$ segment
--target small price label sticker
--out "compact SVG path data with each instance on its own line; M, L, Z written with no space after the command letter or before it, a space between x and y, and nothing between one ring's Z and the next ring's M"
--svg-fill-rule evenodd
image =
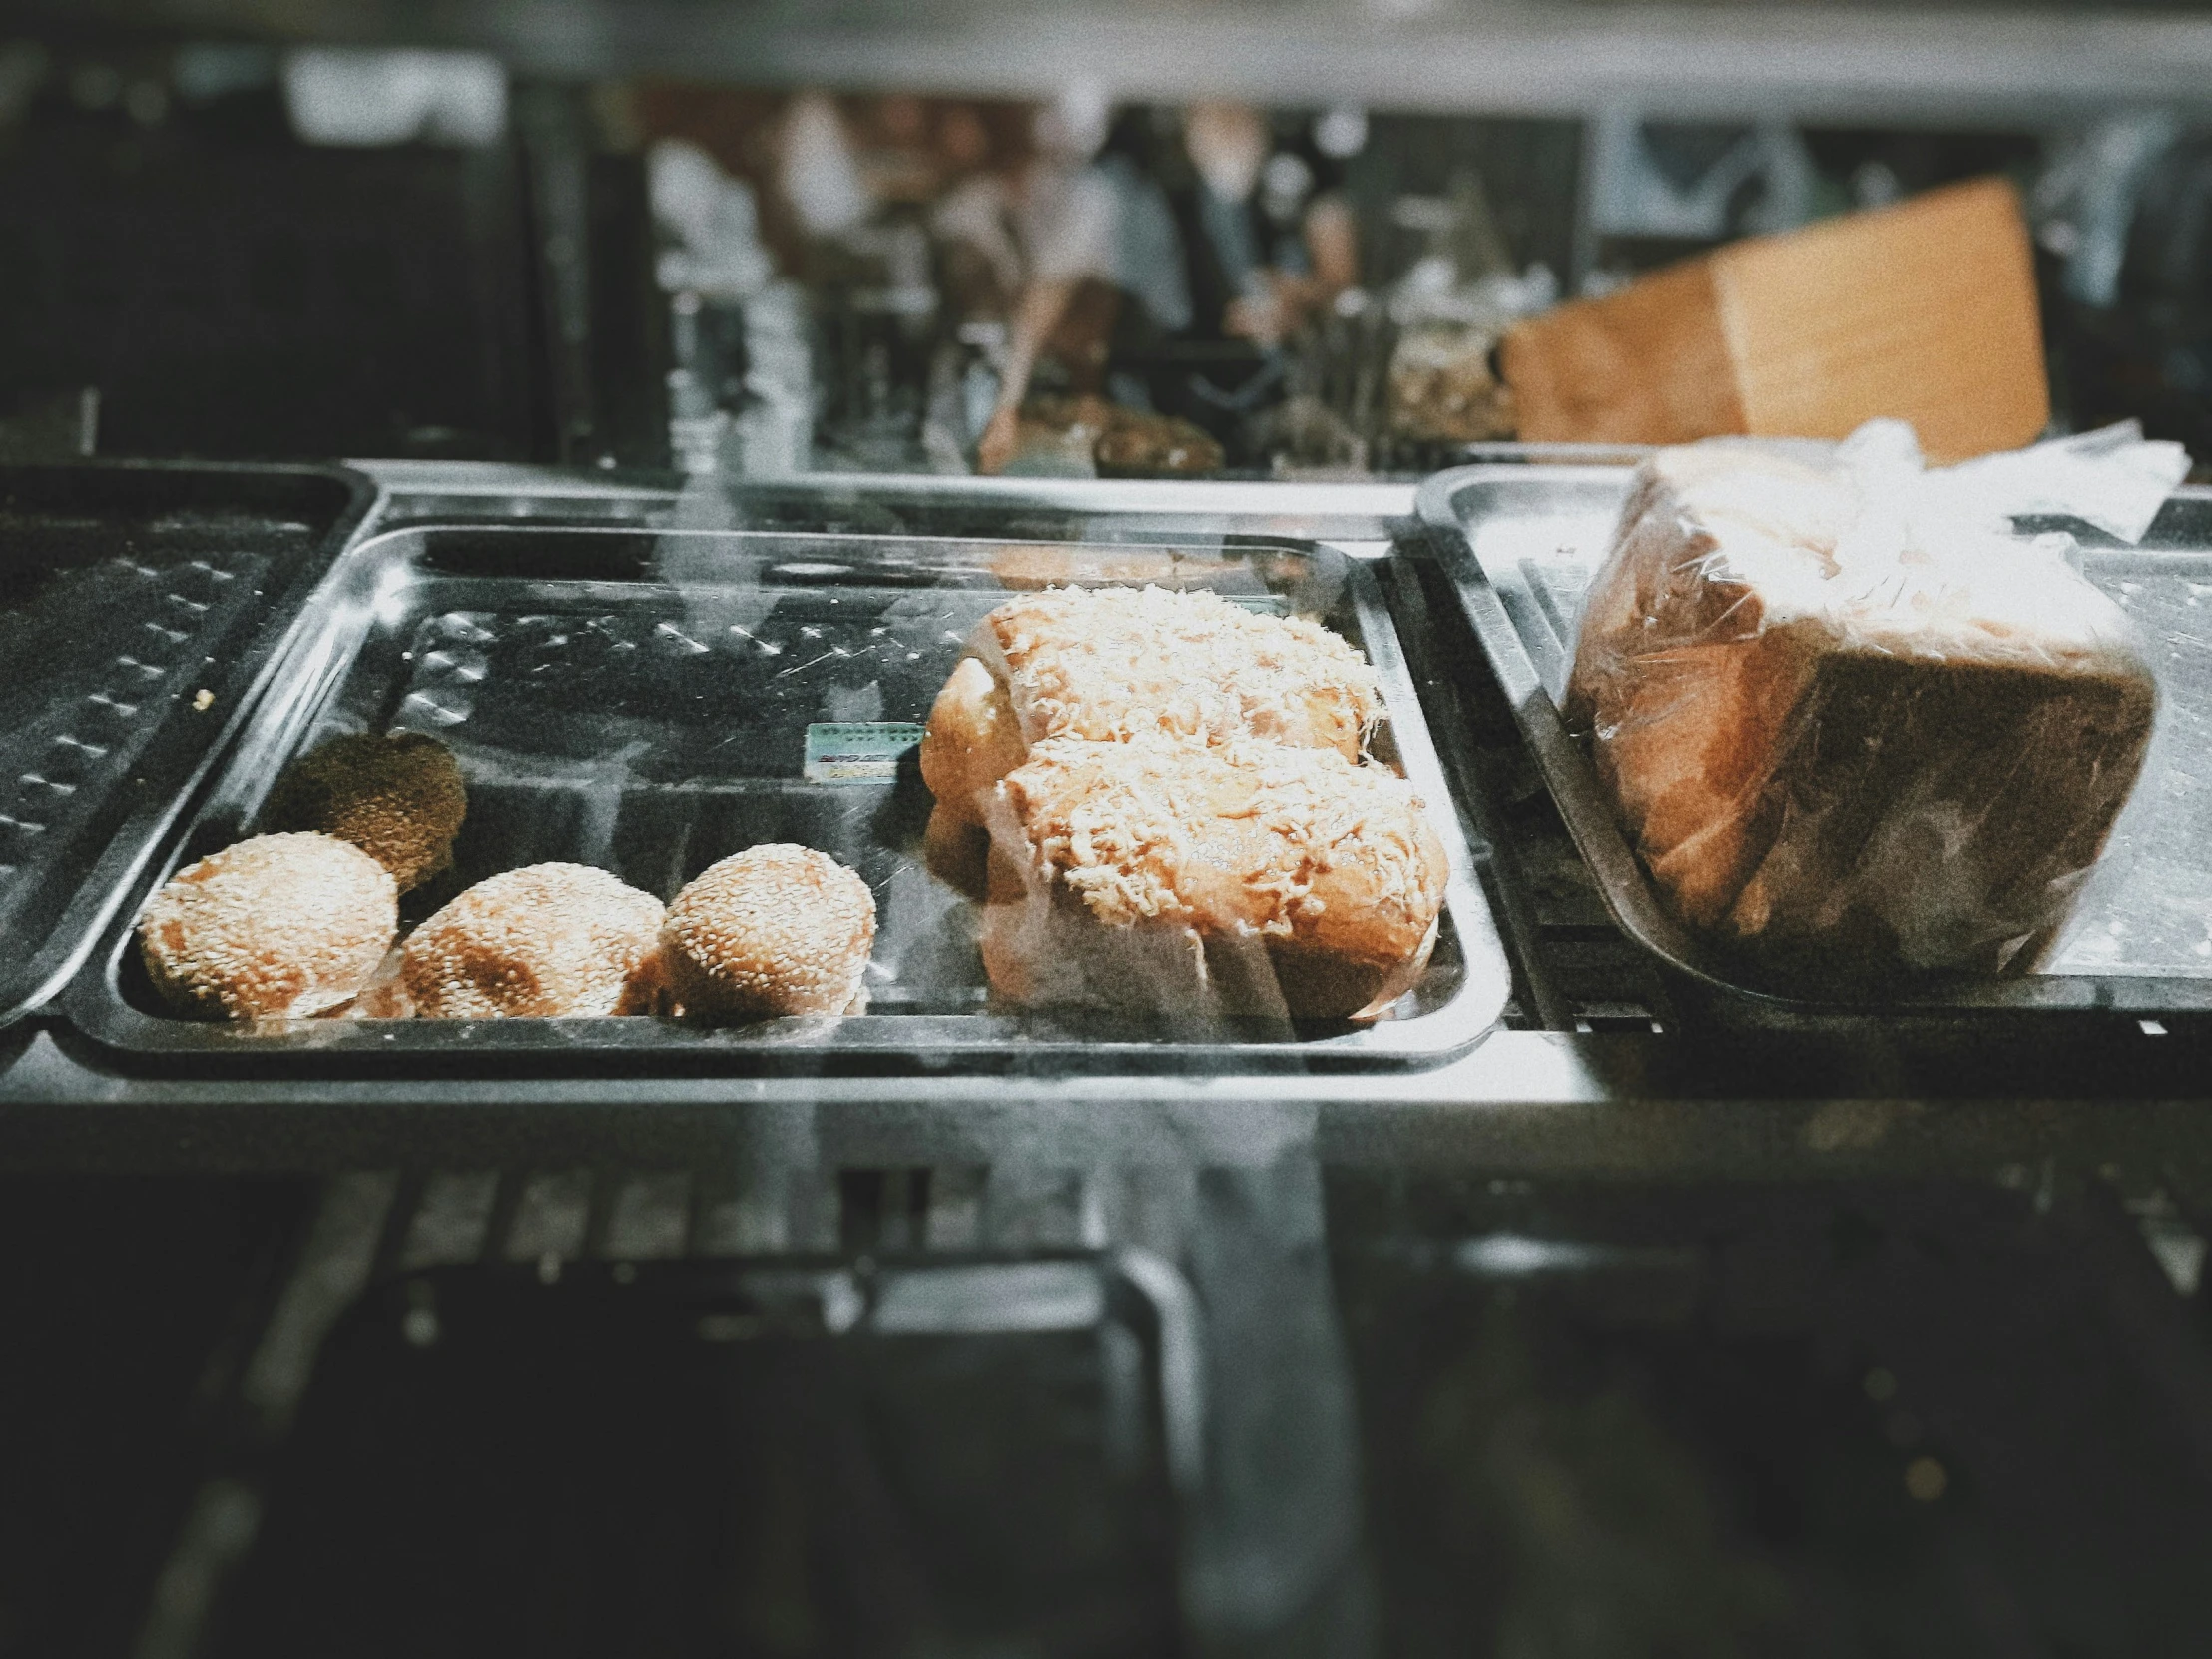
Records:
M852 779L889 779L895 776L901 755L920 744L926 729L917 723L813 723L807 728L803 775L810 781Z

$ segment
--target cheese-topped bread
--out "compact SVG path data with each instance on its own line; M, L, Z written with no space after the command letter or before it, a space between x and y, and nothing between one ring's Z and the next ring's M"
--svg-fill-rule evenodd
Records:
M1326 749L1354 761L1382 710L1374 673L1354 646L1314 622L1252 612L1211 593L1146 588L1054 588L1001 605L982 620L931 712L920 756L922 773L942 809L962 821L980 824L984 796L1041 741L1060 736L1115 742L1152 734L1180 735L1212 744L1252 736L1295 747Z
M1116 743L1046 738L993 791L990 874L982 953L995 990L1017 1002L1103 1004L1218 1013L1327 1018L1373 1017L1413 985L1432 948L1448 870L1446 854L1410 785L1383 767L1352 763L1335 751L1235 738L1214 746L1172 735L1147 734Z

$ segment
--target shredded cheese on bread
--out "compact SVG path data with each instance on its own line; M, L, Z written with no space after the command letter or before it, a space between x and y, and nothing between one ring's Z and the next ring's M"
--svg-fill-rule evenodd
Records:
M1411 786L1382 766L1353 764L1331 750L1300 749L1247 739L1214 746L1154 733L1113 745L1068 738L1045 740L999 787L1028 847L1032 873L1048 888L1056 885L1108 927L1178 924L1205 936L1238 933L1273 941L1307 941L1369 963L1401 960L1418 948L1440 911L1448 866Z
M1151 732L1172 732L1216 743L1247 735L1305 747L1326 747L1354 760L1382 712L1376 676L1361 654L1344 639L1311 621L1252 612L1211 593L1145 588L1056 588L1000 606L980 626L970 647L1003 681L1029 742L1059 735L1117 741Z

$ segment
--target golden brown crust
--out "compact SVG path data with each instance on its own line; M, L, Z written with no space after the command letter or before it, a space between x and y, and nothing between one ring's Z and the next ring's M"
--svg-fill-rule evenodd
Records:
M268 831L312 830L332 835L360 847L392 873L404 893L449 866L453 840L466 813L466 794L458 765L451 751L435 739L415 732L384 734L351 734L334 738L286 766L264 805L260 821Z
M413 931L404 948L402 978L417 1013L424 1018L598 1017L647 1011L657 984L658 935L665 911L659 900L592 866L548 862L495 875L462 893Z
M1155 735L1118 744L1048 739L998 787L990 908L986 915L986 965L1003 994L1030 1001L1041 978L1062 978L1031 960L1039 950L1082 950L1081 935L1010 913L1021 904L1080 914L1093 930L1187 938L1213 959L1211 977L1221 982L1224 953L1264 951L1287 1012L1297 1016L1344 1017L1364 1012L1385 986L1398 985L1431 944L1449 870L1444 849L1409 785L1382 767L1353 764L1331 750L1294 748L1248 740L1215 746ZM1116 1000L1113 985L1080 974L1087 999ZM1254 979L1249 962L1230 978Z
M1250 737L1357 758L1382 710L1375 674L1355 647L1317 623L1248 611L1212 593L1145 588L1053 589L1000 606L982 621L933 708L922 756L924 776L941 803L980 822L982 792L1013 767L1028 746L1056 736L1115 741L1165 732L1215 744Z
M671 995L681 1012L693 1018L751 1020L788 1015L842 1013L858 998L875 931L874 895L856 873L811 847L766 843L717 862L686 886L669 909L661 936Z
M919 752L920 770L937 803L937 811L969 826L980 826L980 794L1020 763L1027 751L1019 726L1004 692L981 661L969 655L958 662L933 704Z
M149 903L140 921L141 954L156 990L181 1013L232 1019L306 1017L350 1000L375 973L397 929L397 891L391 875L355 845L320 833L285 833L253 837L179 871Z

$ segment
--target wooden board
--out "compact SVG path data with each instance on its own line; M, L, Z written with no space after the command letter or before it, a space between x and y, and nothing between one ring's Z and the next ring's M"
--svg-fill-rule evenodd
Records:
M2030 247L2015 192L2005 180L1981 180L1929 193L1897 207L1837 219L1786 235L1748 240L1651 276L1606 298L1575 302L1516 327L1504 343L1501 361L1520 408L1520 435L1529 441L1676 442L1723 433L1834 438L1879 415L1912 421L1932 462L1943 463L2031 442L2049 422L2049 406Z

